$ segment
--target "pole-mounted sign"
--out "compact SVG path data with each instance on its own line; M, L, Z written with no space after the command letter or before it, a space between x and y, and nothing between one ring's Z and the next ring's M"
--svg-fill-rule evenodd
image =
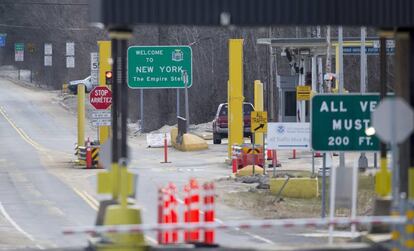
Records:
M93 107L98 110L105 110L109 108L111 106L112 102L112 93L110 89L108 87L104 86L98 86L93 89L90 93L90 102Z
M254 133L266 133L267 131L267 112L263 111L255 111L251 112L251 132Z
M311 140L313 150L320 151L379 151L379 142L378 138L374 136L370 136L366 134L366 129L371 127L371 114L375 109L380 99L379 95L372 94L368 95L353 94L337 95L339 94L327 95L321 95L313 96L311 103L312 110L311 115Z
M188 88L192 86L192 52L191 47L187 46L132 46L128 48L128 87L133 88L185 88L185 82ZM186 75L182 73L186 71ZM184 77L186 78L184 82Z

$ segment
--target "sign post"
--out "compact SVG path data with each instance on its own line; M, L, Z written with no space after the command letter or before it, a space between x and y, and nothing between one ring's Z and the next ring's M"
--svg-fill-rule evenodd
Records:
M313 150L326 152L329 151L338 151L342 152L349 151L379 151L379 141L377 137L366 135L365 130L371 126L371 115L379 101L379 95L372 94L362 95L357 94L333 95L315 95L311 101L312 113L311 111L312 145Z
M377 174L376 183L376 192L379 194L388 194L391 190L394 201L398 199L399 196L398 185L400 183L399 176L398 144L404 141L412 132L414 128L414 113L411 107L400 97L392 97L390 98L384 98L378 106L376 110L372 115L373 125L375 129L375 133L383 142L390 143L392 152L392 161L393 165L392 172L392 190L388 179L390 171L381 169Z
M128 48L128 86L131 88L182 88L191 87L192 83L192 52L191 47L187 46L132 46ZM183 74L184 70L186 73L186 77ZM186 79L184 82L184 76Z

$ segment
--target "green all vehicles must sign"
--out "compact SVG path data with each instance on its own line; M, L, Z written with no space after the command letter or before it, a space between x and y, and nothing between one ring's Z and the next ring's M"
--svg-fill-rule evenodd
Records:
M314 96L311 101L311 105L312 149L318 151L379 151L379 139L374 136L367 136L365 130L371 126L371 114L375 109L380 99L379 95L372 94L364 95L356 94L358 95L351 94L337 95L339 94L327 95L322 94Z
M192 83L192 52L191 47L187 46L132 46L128 48L127 58L128 56L128 87L133 88L180 88L191 87Z

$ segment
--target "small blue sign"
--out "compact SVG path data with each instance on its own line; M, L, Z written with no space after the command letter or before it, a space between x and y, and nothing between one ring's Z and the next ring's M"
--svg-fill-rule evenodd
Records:
M347 55L360 55L361 52L360 47L346 46L344 46L343 49L343 53ZM369 46L365 47L366 53L368 55L379 55L380 48L371 47L367 47ZM395 48L393 47L387 47L387 54L394 54L395 52Z
M0 47L5 47L6 43L6 38L7 34L3 34L5 33L1 34L0 35Z

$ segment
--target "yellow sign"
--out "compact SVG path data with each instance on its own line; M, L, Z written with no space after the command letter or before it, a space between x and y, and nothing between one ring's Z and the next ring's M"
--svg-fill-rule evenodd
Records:
M267 131L267 112L261 111L255 111L251 112L251 132L256 133L266 133Z
M303 101L310 100L311 94L311 88L312 87L304 85L306 86L296 86L296 100L299 101Z

